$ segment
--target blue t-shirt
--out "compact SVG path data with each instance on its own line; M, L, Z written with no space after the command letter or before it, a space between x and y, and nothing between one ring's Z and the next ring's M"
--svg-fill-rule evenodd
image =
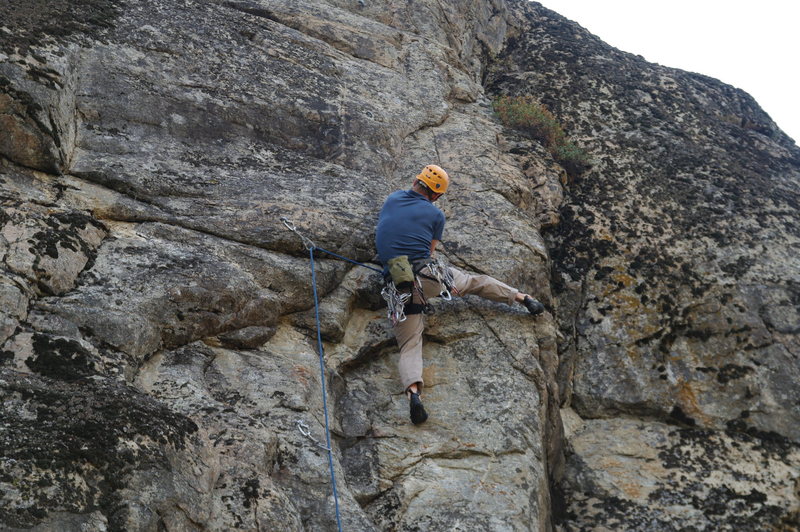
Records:
M411 190L401 190L393 193L388 196L380 212L376 232L376 245L381 263L386 265L389 259L406 254L410 261L428 258L430 254L430 247L432 240L441 240L445 222L444 213L421 194Z

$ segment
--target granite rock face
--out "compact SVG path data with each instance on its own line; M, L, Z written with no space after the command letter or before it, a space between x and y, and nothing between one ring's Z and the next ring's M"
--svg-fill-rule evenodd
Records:
M797 527L800 407L800 274L798 212L800 205L800 150L745 93L707 77L647 63L643 58L616 50L560 16L532 2L519 12L520 23L486 80L492 91L514 95L533 95L555 112L593 159L593 170L571 185L559 224L547 237L553 260L553 289L559 302L558 321L565 339L560 345L559 381L563 405L569 405L583 418L609 420L586 422L579 436L571 437L565 485L569 530L595 526L612 529L695 529ZM767 478L719 473L730 462L745 471L763 467L776 474L774 486ZM751 448L760 449L747 458L737 454Z
M798 151L748 96L709 78L659 67L608 47L579 27L534 3L515 1L190 0L185 2L81 0L0 8L0 394L0 525L9 530L336 530L336 519L325 441L322 382L326 384L341 521L344 530L487 530L739 528L797 527L798 427ZM375 258L373 231L381 201L431 161L453 176L453 190L438 203L448 218L442 253L457 267L492 275L539 297L550 311L535 319L521 309L471 298L435 302L425 333L425 403L432 417L421 427L411 425L396 369L397 349L380 297L380 275L315 252L326 374L320 375L308 250L279 218L287 217L319 247L368 263ZM573 183L540 144L502 127L492 112L491 98L503 94L533 94L547 104L594 159L594 170Z
M480 82L487 62L504 44L508 10L504 3L227 1L184 2L90 0L55 4L51 19L10 16L2 48L2 256L3 466L3 526L17 530L332 530L336 525L324 437L321 384L316 349L308 251L279 218L285 215L319 246L363 262L373 260L376 213L388 192L405 187L423 164L434 161L450 170L459 192L441 202L449 220L444 253L457 266L496 276L550 301L548 252L539 230L542 220L552 220L560 202L560 169L550 161L511 153ZM341 520L345 530L549 529L551 489L561 464L555 319L549 314L534 320L520 309L473 300L437 304L426 346L426 402L432 417L424 427L412 427L398 381L396 347L381 304L379 275L317 252L317 276ZM535 177L522 173L520 157L538 161ZM34 425L22 448L14 443L28 422ZM107 423L105 439L86 443ZM63 439L67 448L49 461ZM110 449L128 449L111 459Z
M619 418L577 421L568 436L571 450L566 467L564 488L571 498L564 524L565 530L582 529L589 523L596 529L678 530L682 529L713 530L741 529L750 530L792 530L797 521L797 472L800 462L798 448L781 441L747 434L741 431L721 431L691 427L679 427L658 422ZM565 411L564 418L577 418L576 414Z

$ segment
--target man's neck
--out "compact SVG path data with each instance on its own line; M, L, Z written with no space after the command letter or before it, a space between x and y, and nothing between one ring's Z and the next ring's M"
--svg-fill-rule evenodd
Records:
M412 186L410 190L420 195L424 198L430 202L432 202L432 200L429 194L425 191L419 190L417 186Z

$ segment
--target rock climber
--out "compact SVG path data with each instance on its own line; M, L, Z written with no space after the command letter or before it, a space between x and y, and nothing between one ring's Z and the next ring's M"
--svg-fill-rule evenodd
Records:
M397 289L411 290L411 300L405 306L406 320L396 322L393 329L400 351L399 372L410 406L410 419L416 426L429 418L420 398L423 384L422 371L422 337L424 324L422 314L427 299L438 296L446 289L459 296L473 294L495 301L511 304L515 302L523 304L532 315L540 315L545 307L534 298L487 275L472 275L448 266L449 274L445 276L452 286L445 286L431 271L435 266L435 250L442 237L445 223L444 213L433 204L448 190L449 177L443 169L436 165L426 165L414 180L410 190L396 191L387 197L380 212L376 232L376 244L379 258L384 267L384 275L395 283Z

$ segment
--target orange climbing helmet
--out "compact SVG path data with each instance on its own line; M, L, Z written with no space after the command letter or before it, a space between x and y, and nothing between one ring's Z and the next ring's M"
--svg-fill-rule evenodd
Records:
M421 181L434 193L444 194L449 186L449 178L447 173L440 167L436 165L426 165L421 172L416 178Z

